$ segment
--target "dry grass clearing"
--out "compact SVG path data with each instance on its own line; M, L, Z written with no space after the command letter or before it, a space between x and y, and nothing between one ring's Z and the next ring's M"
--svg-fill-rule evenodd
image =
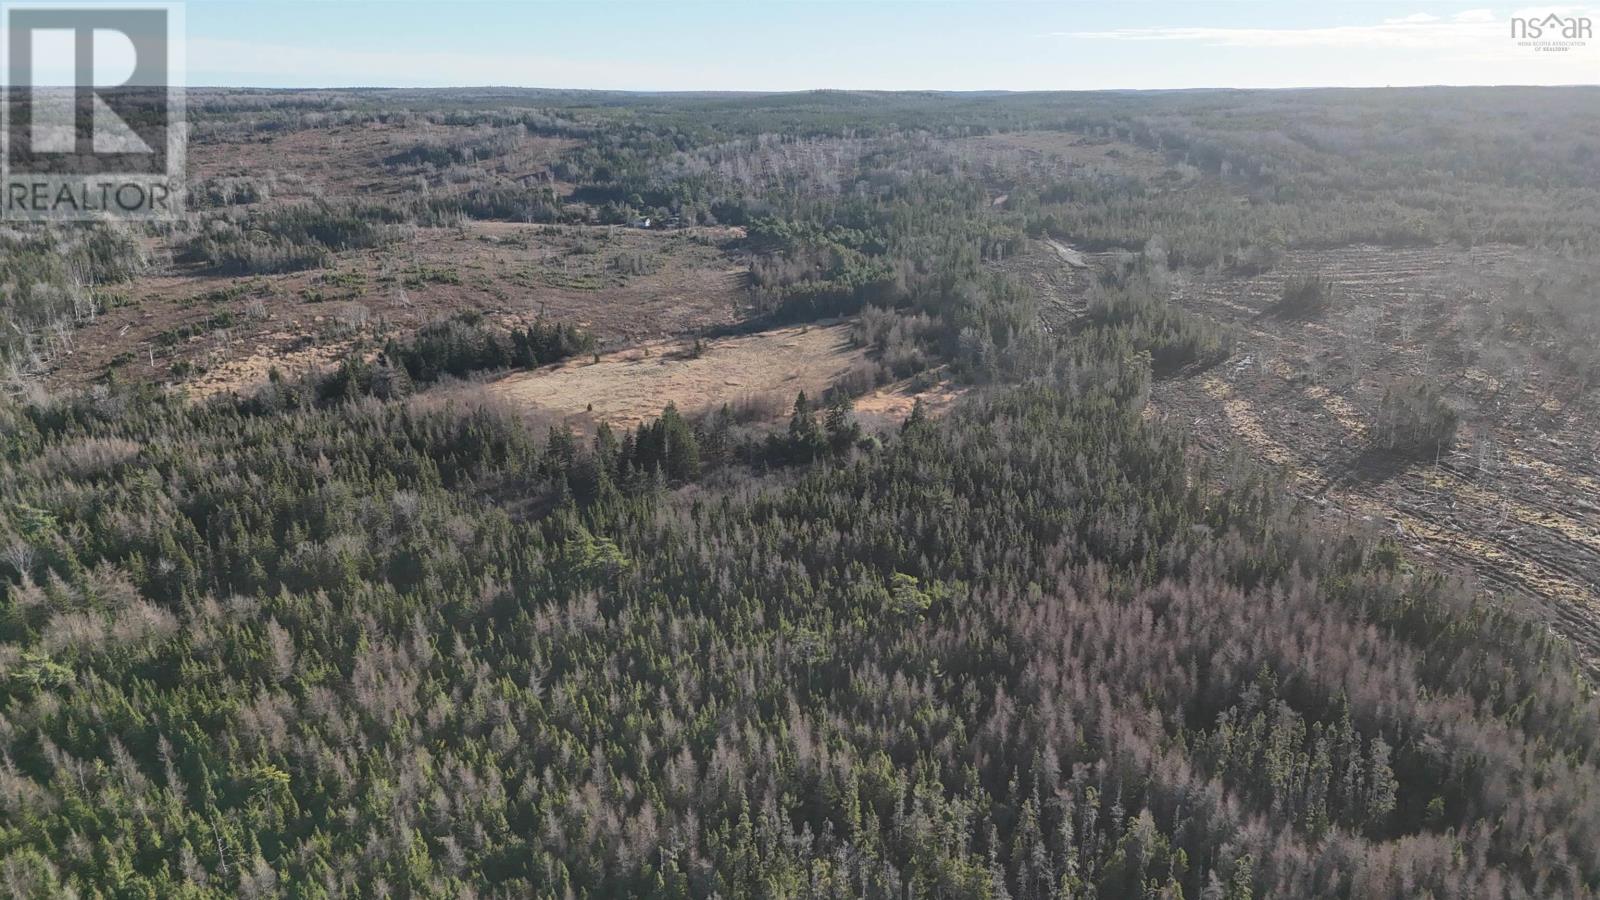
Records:
M865 362L865 351L851 346L848 323L786 328L708 341L703 355L694 357L687 341L659 341L624 350L541 369L509 375L488 385L491 393L522 406L544 411L576 424L597 420L628 427L658 415L669 401L687 413L751 399L785 411L799 391L817 395L852 368Z
M200 401L223 393L247 397L267 383L273 369L289 379L331 371L356 348L356 342L350 339L338 340L301 349L277 349L290 343L283 335L269 335L253 355L230 355L216 366L197 375L183 385L188 397ZM369 350L359 355L369 360L377 354Z
M918 390L917 378L909 378L887 385L876 391L860 397L854 404L854 410L858 419L869 425L884 422L902 423L911 413L918 402L922 402L925 413L937 417L949 411L956 401L967 394L967 388L946 381L940 382L925 390Z

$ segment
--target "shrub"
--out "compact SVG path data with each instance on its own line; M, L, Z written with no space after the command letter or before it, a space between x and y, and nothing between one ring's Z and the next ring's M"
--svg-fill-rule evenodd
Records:
M384 352L386 357L405 370L411 379L420 382L436 381L445 375L463 376L476 371L545 365L595 350L596 342L594 336L572 324L552 322L540 318L527 328L504 331L492 326L476 313L463 313L450 319L425 326L407 341L391 341Z
M1373 434L1378 446L1388 451L1418 458L1436 457L1452 445L1459 425L1459 414L1444 399L1438 387L1423 379L1402 379L1387 386L1380 404Z
M375 247L395 240L403 234L397 226L403 219L397 212L380 206L335 206L322 202L253 212L237 224L216 220L186 248L186 257L228 274L268 274L325 266L332 252Z
M616 254L611 260L610 264L613 271L623 275L636 276L653 274L660 270L661 266L659 259L647 253L633 251Z
M549 322L541 317L526 329L513 330L510 334L511 346L511 360L514 365L530 367L555 363L577 355L593 352L598 344L593 335L570 323Z
M888 375L882 364L867 361L863 361L854 365L836 378L831 386L831 392L852 398L861 396L873 390Z
M1297 276L1289 279L1285 284L1281 295L1274 307L1274 311L1281 316L1296 318L1312 318L1322 315L1331 305L1333 294L1332 287L1320 276L1301 277Z

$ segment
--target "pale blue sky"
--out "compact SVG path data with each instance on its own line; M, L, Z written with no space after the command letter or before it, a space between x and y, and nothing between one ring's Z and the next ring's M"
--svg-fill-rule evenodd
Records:
M1589 16L1600 25L1600 1L1563 6L1345 0L1332 2L1062 2L991 0L676 2L458 0L454 2L191 0L187 3L189 85L318 86L423 86L486 85L653 90L795 90L819 88L978 90L1600 83L1600 40L1562 53L1520 47L1510 36L1510 16L1535 11Z

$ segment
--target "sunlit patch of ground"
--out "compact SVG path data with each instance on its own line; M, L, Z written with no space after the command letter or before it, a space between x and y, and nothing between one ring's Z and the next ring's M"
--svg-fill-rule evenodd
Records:
M669 401L687 413L758 398L772 408L786 411L801 390L816 397L867 357L864 350L851 346L848 323L820 326L782 328L754 334L707 340L703 354L695 357L690 340L655 341L624 350L571 360L561 365L511 374L488 385L490 392L511 401L571 419L590 418L628 427L658 415Z

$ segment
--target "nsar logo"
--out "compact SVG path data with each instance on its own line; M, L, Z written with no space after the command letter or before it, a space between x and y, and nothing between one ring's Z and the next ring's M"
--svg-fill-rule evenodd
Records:
M1586 41L1593 38L1593 21L1586 16L1566 16L1553 13L1543 17L1512 17L1511 22L1511 37L1519 42L1519 46L1529 47L1539 51L1556 52L1567 51L1586 46Z

